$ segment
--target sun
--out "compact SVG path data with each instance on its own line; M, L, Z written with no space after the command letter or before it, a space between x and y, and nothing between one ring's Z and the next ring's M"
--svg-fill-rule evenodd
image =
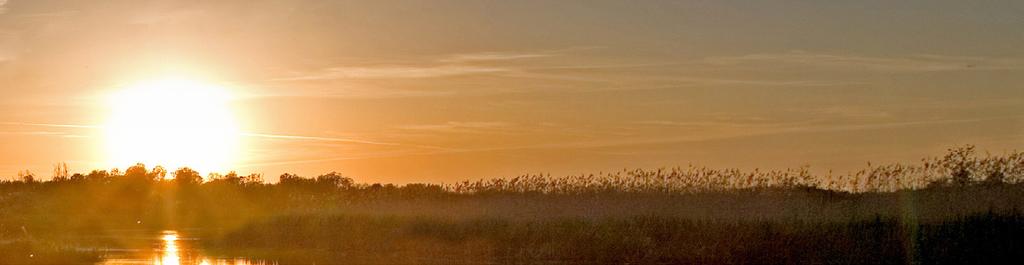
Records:
M128 86L110 95L108 104L110 111L104 127L109 164L116 167L124 167L142 162L148 166L162 165L169 170L187 166L202 172L224 171L232 167L239 143L239 132L237 123L230 106L231 92L223 86L190 78L171 77L142 81Z

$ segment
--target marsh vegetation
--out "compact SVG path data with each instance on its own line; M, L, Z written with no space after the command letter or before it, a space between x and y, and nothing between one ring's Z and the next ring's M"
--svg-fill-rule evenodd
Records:
M92 263L107 254L71 249L83 243L69 235L116 233L125 229L152 231L189 228L201 239L196 244L210 255L256 258L284 263L494 263L517 264L548 263L658 264L817 263L972 263L1003 262L1023 258L1024 230L1024 154L980 155L971 147L963 147L913 165L877 165L845 175L815 175L805 168L775 171L745 171L687 167L559 177L533 175L443 184L411 184L401 185L360 183L337 172L310 178L285 173L276 184L264 183L262 175L213 174L204 179L191 169L166 170L138 165L127 169L69 174L64 166L58 166L51 181L39 181L30 173L0 184L0 259L17 263ZM25 258L29 252L64 258L59 261ZM101 244L115 246L123 242L109 240Z

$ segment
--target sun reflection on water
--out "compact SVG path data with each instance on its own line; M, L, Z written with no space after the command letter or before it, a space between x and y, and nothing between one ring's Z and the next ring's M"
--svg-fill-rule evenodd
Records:
M192 243L195 239L183 237L176 231L169 230L161 232L155 239L159 242L153 246L152 252L143 252L138 254L146 253L150 253L151 256L134 256L129 253L125 256L109 256L99 264L109 265L132 264L176 265L248 265L277 264L272 262L250 260L242 258L234 258L230 259L209 257L204 256Z
M181 265L181 257L178 248L178 235L176 231L164 231L161 238L163 242L163 247L160 253L159 260L154 264L165 265Z

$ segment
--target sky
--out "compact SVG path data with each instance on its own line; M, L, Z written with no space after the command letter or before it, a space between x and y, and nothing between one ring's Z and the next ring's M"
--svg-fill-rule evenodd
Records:
M850 172L871 163L912 162L969 143L994 154L1024 148L1024 15L1024 1L499 1L128 1L0 0L0 178L10 179L23 169L47 179L54 164L65 162L76 172L129 166L110 162L108 122L113 103L110 96L131 83L168 72L183 72L231 90L229 104L240 145L229 167L244 173L264 173L271 182L284 171L310 176L337 170L362 182L444 182L535 173L562 175L690 165L742 169L810 166L813 172ZM189 102L133 105L189 109ZM194 153L210 152L199 145ZM171 123L154 116L154 123Z

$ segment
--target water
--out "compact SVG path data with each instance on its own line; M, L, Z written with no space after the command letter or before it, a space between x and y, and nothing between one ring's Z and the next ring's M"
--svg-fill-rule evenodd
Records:
M103 260L97 264L104 265L124 265L128 264L137 265L143 264L164 265L268 265L277 263L241 257L219 257L207 255L199 246L198 238L192 237L178 231L168 230L156 234L151 233L119 235L113 238L128 247L122 248L94 248L89 250L98 250L103 256Z

